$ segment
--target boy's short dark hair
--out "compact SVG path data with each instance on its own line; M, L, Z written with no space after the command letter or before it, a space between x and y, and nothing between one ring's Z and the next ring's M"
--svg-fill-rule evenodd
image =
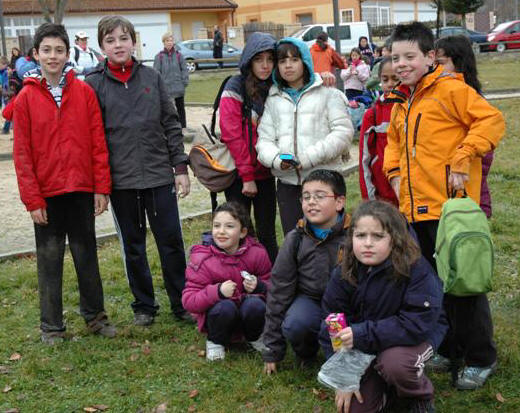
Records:
M345 183L344 178L341 174L336 171L324 169L316 169L309 174L302 182L302 188L306 183L318 181L322 182L330 186L334 194L338 196L346 196L346 187Z
M420 22L413 22L406 24L398 24L394 29L391 38L391 43L401 41L417 42L419 48L424 55L433 50L434 50L434 37L432 31L427 26Z
M131 38L133 43L136 44L136 34L135 29L132 23L127 19L121 16L117 15L110 16L106 16L101 19L98 24L98 44L102 49L102 44L104 37L114 31L117 27L121 27L124 33L128 33Z
M64 26L59 24L51 23L46 22L39 26L35 32L34 41L34 47L38 52L41 43L45 37L57 38L61 39L65 44L67 52L69 51L70 45L69 37L66 31Z

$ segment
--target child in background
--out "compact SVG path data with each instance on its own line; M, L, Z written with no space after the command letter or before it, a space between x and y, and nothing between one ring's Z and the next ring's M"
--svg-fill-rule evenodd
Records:
M389 92L400 82L392 69L392 62L390 57L384 58L379 67L379 77L383 93L365 113L363 119L360 133L359 148L359 180L362 198L365 200L370 200L381 199L390 202L398 207L399 203L395 193L389 183L382 169L384 157L384 151L387 144L387 138L386 133L390 121L393 104L394 102L388 98Z
M116 227L121 242L126 274L134 297L132 305L135 326L148 326L152 324L159 308L155 296L146 248L147 217L159 252L165 288L169 298L171 311L177 320L193 321L191 316L182 308L181 297L184 286L186 262L177 202L177 195L182 198L189 194L190 188L187 167L188 157L184 152L182 131L178 116L160 74L153 69L140 63L132 56L136 45L136 32L131 22L120 16L104 16L98 24L98 43L107 57L103 65L87 75L86 82L95 90L101 106L109 151L113 188L111 200Z
M399 24L394 30L392 37L392 54L393 68L402 84L390 95L402 101L394 105L390 125L387 133L388 143L386 148L383 169L399 199L400 208L416 232L423 255L435 267L434 251L442 205L456 191L465 190L468 196L478 203L480 199L482 157L497 146L504 133L505 123L502 114L472 88L464 82L462 74L446 72L442 66L433 67L435 57L433 33L423 23L415 22L408 24ZM446 294L444 304L451 325L457 325L457 336L464 337L466 367L462 370L456 384L458 389L474 389L481 386L496 368L496 348L492 338L492 324L488 301L485 294L472 297L457 297ZM439 351L443 356L451 354L443 345ZM449 332L447 337L452 337L454 332ZM469 307L468 300L474 303Z
M4 56L0 56L0 76L1 98L1 107L4 108L7 104L9 98L8 93L9 95L9 76L10 78L9 60ZM10 129L11 123L10 121L6 119L2 130L2 134L8 134Z
M286 38L279 41L276 48L277 66L274 73L275 83L271 88L266 102L263 116L258 129L259 136L256 147L259 161L271 170L278 179L277 188L277 195L282 227L285 235L292 230L303 214L300 200L302 182L309 173L316 169L327 169L341 171L344 166L342 155L347 153L353 134L353 127L347 113L348 103L343 94L336 89L325 87L321 78L314 73L312 59L307 45L298 39ZM284 159L288 154L291 159Z
M390 45L389 41L386 41L384 45L377 50L381 50L381 56L373 61L375 62L372 67L370 76L365 85L366 89L372 91L377 91L381 92L380 81L380 75L379 77L380 70L379 68L383 59L391 56Z
M344 240L346 230L349 220L344 211L346 188L343 176L334 170L313 170L303 181L301 201L305 219L299 221L297 227L288 234L278 256L272 271L271 284L267 300L266 320L263 337L263 341L267 348L262 354L265 363L264 370L268 375L277 371L277 363L283 360L286 350L286 339L290 342L300 366L305 367L314 360L319 349L318 336L322 319L321 314L321 299L333 268L337 265L340 248Z
M361 51L357 48L353 48L350 53L350 60L347 68L342 70L340 75L344 82L345 94L349 100L352 100L356 97L362 95L365 88L365 84L370 75L370 67L361 58Z
M320 32L316 38L316 43L310 47L310 51L313 61L314 69L315 73L321 74L322 73L331 73L335 74L336 69L345 69L345 63L341 57L328 43L329 38L327 32Z
M207 333L206 350L206 357L209 361L224 359L226 347L237 332L241 332L252 347L260 352L264 347L260 338L264 326L265 314L265 299L271 274L271 263L265 248L252 237L253 230L249 216L240 204L228 202L217 207L213 216L211 245L196 245L191 250L190 259L186 273L186 285L182 297L184 308L195 316L199 331ZM245 277L241 274L245 271L250 275Z
M368 38L365 36L361 36L359 39L358 44L358 48L360 52L361 55L366 56L369 58L369 65L371 68L374 58L373 53L373 49L370 44L369 45Z
M32 218L35 230L41 322L41 341L51 345L64 340L65 327L63 321L62 284L65 241L67 236L76 271L80 295L80 313L85 320L90 332L107 337L115 337L115 328L109 324L104 309L102 284L99 272L95 232L95 217L107 209L111 183L107 150L98 100L90 87L75 78L74 72L66 65L69 55L69 39L64 26L44 22L36 31L34 41L36 52L42 66L27 75L24 81L25 86L16 99L14 113L14 139L13 156L21 198Z
M459 36L450 36L439 39L435 42L436 56L436 62L449 71L462 73L464 77L464 81L482 96L482 91L481 84L478 78L476 59L470 42L467 37L461 35ZM487 178L494 156L494 152L490 151L482 158L482 178L480 198L480 207L485 212L487 217L490 218L492 214L492 205L490 192L487 182Z
M349 325L337 334L346 349L355 348L365 353L378 355L375 360L362 377L360 390L356 393L336 391L336 405L339 412L352 413L381 411L388 399L388 386L394 387L397 397L408 399L411 412L426 413L434 412L433 401L433 385L424 372L424 364L432 355L441 342L447 329L446 320L442 313L442 284L430 265L421 255L420 249L408 230L407 222L395 207L385 202L369 201L361 204L352 215L351 225L348 229L342 266L335 268L322 299L323 316L333 313L344 313ZM328 327L323 322L320 333L320 343L328 359L333 353Z

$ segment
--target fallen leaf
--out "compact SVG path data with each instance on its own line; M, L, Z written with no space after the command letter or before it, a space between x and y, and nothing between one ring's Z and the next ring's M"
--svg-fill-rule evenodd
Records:
M62 371L67 372L71 372L73 370L73 366L64 366L63 368L62 366Z
M0 374L9 374L10 371L8 367L6 366L0 365Z
M197 355L202 358L206 356L206 354L205 350L199 350Z
M190 405L188 408L188 412L195 412L197 410L196 405Z
M194 398L198 396L199 392L197 389L194 389L189 392L189 398Z
M322 409L321 406L314 406L313 409L313 413L322 413Z
M166 402L157 406L153 411L155 413L166 413L167 411L167 404Z
M110 408L106 405L98 404L100 405L95 405L91 406L93 407L100 411L105 411L109 409Z
M139 354L137 353L133 353L130 357L130 361L134 362L139 358Z
M496 396L497 401L501 402L499 403L503 403L505 402L505 398L503 397L501 393L497 393Z
M6 410L2 413L20 413L20 409L18 408L10 408Z
M85 407L84 406L83 411L91 413L97 412L99 410L93 407Z
M145 347L144 345L142 351L144 355L149 355L151 353L151 349L149 345L145 345Z
M139 347L139 343L135 341L134 341L132 342L131 342L130 346L134 348Z
M188 347L188 351L191 352L193 352L197 350L197 346L196 345L192 345Z
M7 385L3 388L2 393L7 393L11 391L12 389L12 387L8 385Z
M248 402L245 404L245 408L250 409L252 409L254 406L252 402Z
M319 390L315 388L313 388L312 391L315 396L322 401L329 399L327 393L323 390L321 389Z
M177 343L179 340L177 337L173 336L170 338L170 342L175 343Z
M17 353L14 353L10 356L9 361L17 361L21 359L22 358L21 354Z

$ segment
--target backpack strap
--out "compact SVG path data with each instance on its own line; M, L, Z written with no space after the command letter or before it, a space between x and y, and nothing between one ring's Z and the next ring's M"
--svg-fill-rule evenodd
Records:
M74 59L77 65L78 63L80 53L78 47L75 46L74 48L74 52L75 54Z
M230 75L225 78L223 82L222 82L218 92L213 104L213 110L211 124L210 132L212 136L216 137L215 131L216 121L216 113L219 108L221 96L228 81L232 76Z

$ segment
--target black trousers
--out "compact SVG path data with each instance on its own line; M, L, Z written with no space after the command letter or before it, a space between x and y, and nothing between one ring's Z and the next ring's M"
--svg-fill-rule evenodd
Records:
M111 197L112 205L116 227L122 246L122 251L126 272L131 290L134 296L132 307L135 313L145 313L155 315L159 308L158 304L155 299L151 273L146 252L146 219L147 217L155 240L159 254L165 288L169 298L172 312L176 315L182 315L184 311L181 301L181 295L184 288L186 263L174 183L158 187L139 190L132 189L126 190L113 190Z
M185 96L175 97L174 100L175 104L181 125L182 128L186 128L187 123L186 122L186 115L184 97Z
M45 332L64 331L62 293L63 267L65 244L65 237L68 237L69 245L77 275L80 298L80 313L87 322L95 318L97 314L104 312L104 304L102 284L99 271L95 233L94 202L93 193L87 193L75 192L53 197L46 198L47 208L48 225L34 225L36 245L38 282L40 304L41 330Z
M276 258L278 251L276 236L275 222L276 218L276 196L275 179L271 178L255 181L258 191L257 195L253 199L242 194L243 181L238 177L231 186L225 190L226 201L233 201L242 205L250 215L252 204L254 207L254 216L256 233L260 242L266 249L273 264Z
M459 358L463 358L467 366L483 367L488 366L495 362L497 357L496 346L493 340L493 324L488 300L485 294L467 297L457 297L445 293L443 302L450 326L449 330L438 351L442 355L446 357L452 357L452 351ZM411 224L417 234L421 250L424 256L432 265L436 269L434 256L436 238L439 221L431 220Z
M298 221L303 217L303 213L300 199L301 197L302 185L296 185L286 184L278 180L277 183L277 197L282 227L285 236L290 231L295 228Z

